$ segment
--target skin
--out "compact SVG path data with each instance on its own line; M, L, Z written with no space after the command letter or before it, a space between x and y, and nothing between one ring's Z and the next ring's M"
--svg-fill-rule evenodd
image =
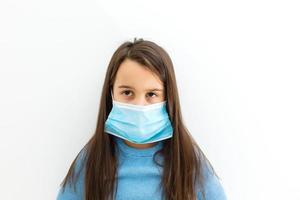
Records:
M164 89L163 84L157 75L148 69L144 66L135 61L129 59L125 59L121 64L117 72L115 82L113 86L113 96L114 100L125 103L133 104L138 105L148 105L161 102L165 100ZM122 139L128 146L140 149L150 148L158 142L153 143L143 144L138 144Z

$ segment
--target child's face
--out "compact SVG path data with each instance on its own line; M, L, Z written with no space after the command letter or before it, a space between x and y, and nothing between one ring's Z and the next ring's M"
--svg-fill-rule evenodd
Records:
M129 59L125 59L121 64L118 70L113 88L113 94L114 100L121 102L138 105L147 105L161 102L165 100L163 83L162 83L157 75L152 72L135 61Z

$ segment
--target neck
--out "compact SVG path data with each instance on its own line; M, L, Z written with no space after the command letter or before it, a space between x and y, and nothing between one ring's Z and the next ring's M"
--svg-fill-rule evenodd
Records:
M126 144L131 147L139 149L143 149L152 147L156 145L156 142L152 143L143 144L139 144L133 143L129 141L125 140L123 140L125 144Z

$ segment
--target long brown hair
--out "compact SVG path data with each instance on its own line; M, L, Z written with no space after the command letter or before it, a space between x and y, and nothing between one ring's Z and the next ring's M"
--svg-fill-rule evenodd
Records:
M208 164L215 173L210 163L187 129L183 122L181 111L175 74L172 61L168 54L162 47L151 41L142 39L135 38L133 42L127 41L120 45L114 53L109 63L104 81L95 133L76 157L72 163L68 172L61 185L65 188L68 181L71 185L75 183L79 173L83 166L75 173L76 164L80 154L85 151L83 162L85 168L84 175L84 194L85 200L101 200L114 199L117 186L117 167L118 161L113 136L104 132L104 124L112 108L112 99L110 91L112 90L118 68L125 59L130 59L148 68L159 76L164 85L167 104L167 109L173 128L173 137L163 141L163 148L156 153L153 158L156 163L155 157L159 154L164 158L163 171L160 184L163 189L162 199L173 200L193 200L197 199L197 191L200 190L203 198L205 199L204 185L205 181L204 170L203 165Z

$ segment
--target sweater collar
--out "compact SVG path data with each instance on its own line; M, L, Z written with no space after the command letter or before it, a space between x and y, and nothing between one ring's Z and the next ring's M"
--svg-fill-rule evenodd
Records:
M116 136L113 136L114 140L118 147L121 151L120 153L125 155L126 156L144 157L151 157L159 150L163 147L163 141L159 141L153 146L148 148L142 149L135 148L128 145L123 141L125 140Z

